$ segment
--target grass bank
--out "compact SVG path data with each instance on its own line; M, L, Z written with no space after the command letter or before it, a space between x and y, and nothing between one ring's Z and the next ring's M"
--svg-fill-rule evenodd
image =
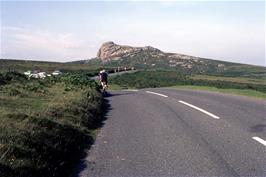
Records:
M238 95L254 98L265 99L266 101L266 93L261 93L263 92L256 91L249 89L222 89L214 87L202 86L196 86L186 85L182 86L179 85L171 87L171 88L182 89L203 90L214 92L229 94Z
M10 72L0 74L0 90L0 177L28 177L67 176L78 160L84 149L93 143L96 129L101 125L103 115L104 103L102 96L98 89L97 85L94 81L90 81L86 75L74 74L64 76L60 78L49 78L42 80L29 80L19 73Z

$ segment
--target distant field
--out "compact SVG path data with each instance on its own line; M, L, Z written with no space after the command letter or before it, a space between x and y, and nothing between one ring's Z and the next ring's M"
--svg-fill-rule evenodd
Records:
M39 70L44 71L50 73L54 71L55 70L60 70L64 72L73 72L71 73L80 72L92 72L96 70L99 70L99 67L94 66L84 63L86 64L76 63L70 63L50 62L35 61L21 60L10 60L0 59L0 69L2 72L5 71L11 71L24 72L28 70Z
M178 85L180 86L174 86L171 88L182 89L186 89L199 90L203 90L215 92L230 94L237 95L245 96L249 97L262 99L266 99L266 93L261 93L263 92L256 91L249 89L221 89L213 87L203 86L193 86L185 85L187 86L182 86Z
M192 77L191 75L191 79L199 80L199 79L203 80L218 81L227 81L239 83L244 83L257 84L266 85L266 77L262 78L256 78L240 77L226 77L218 76L202 75L193 75Z
M123 88L145 88L166 87L180 85L186 85L201 86L214 87L222 89L247 89L261 92L266 94L266 86L263 79L244 78L236 77L226 77L216 76L194 75L186 75L176 71L154 70L148 71L139 71L135 73L129 74L125 74L121 76L110 77L110 83Z

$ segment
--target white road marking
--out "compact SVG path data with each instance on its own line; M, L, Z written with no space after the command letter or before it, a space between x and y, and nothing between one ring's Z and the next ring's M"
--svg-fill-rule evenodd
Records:
M206 114L215 119L219 119L221 118L209 112L198 107L188 103L181 100L178 101L178 102L193 108Z
M158 93L149 91L145 91L148 93L158 95L163 97L167 97L169 96Z
M266 141L258 137L253 137L251 138L257 141L265 146L266 146Z

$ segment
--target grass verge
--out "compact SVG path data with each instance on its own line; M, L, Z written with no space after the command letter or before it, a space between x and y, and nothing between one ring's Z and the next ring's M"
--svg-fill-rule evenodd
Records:
M266 100L266 93L264 93L257 91L249 89L223 89L214 87L202 86L196 86L186 85L182 86L179 85L171 87L171 88L182 89L203 90L215 92L230 94L238 95L243 96L254 98L257 98Z
M23 75L14 72L1 75L0 96L0 171L0 177L48 177L68 176L71 172L72 167L76 165L83 150L93 143L95 136L95 131L101 124L103 116L104 102L95 82L89 80L86 75L65 75L60 78L39 80L31 80L25 79Z

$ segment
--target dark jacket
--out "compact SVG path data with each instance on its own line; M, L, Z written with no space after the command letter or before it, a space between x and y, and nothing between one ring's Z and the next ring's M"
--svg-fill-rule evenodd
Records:
M100 81L103 82L107 82L108 74L105 72L101 73L100 74Z

